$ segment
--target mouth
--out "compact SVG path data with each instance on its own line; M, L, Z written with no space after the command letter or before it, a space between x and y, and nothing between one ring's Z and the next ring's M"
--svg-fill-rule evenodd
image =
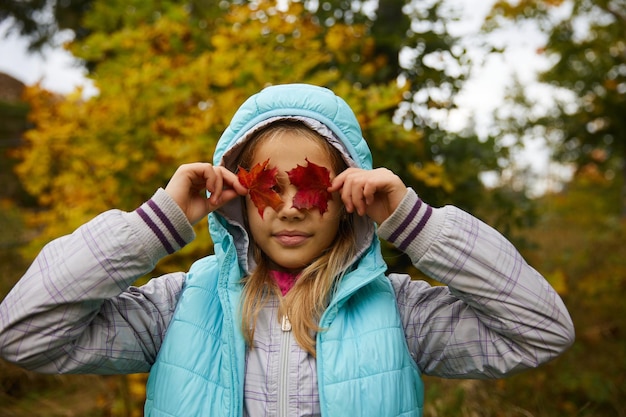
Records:
M289 247L292 246L297 246L302 244L313 235L304 232L294 231L282 231L277 233L273 234L273 236L281 245Z

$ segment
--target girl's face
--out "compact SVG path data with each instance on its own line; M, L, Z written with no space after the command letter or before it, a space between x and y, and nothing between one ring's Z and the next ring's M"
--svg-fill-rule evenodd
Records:
M317 209L303 210L292 207L292 201L297 189L290 182L286 172L299 165L306 166L308 161L327 168L330 172L331 180L336 175L326 149L312 139L289 132L266 139L258 144L254 152L254 157L250 166L254 166L269 159L269 166L278 168L277 181L277 190L284 203L277 211L270 207L266 207L262 218L248 195L246 207L250 232L257 245L269 258L273 268L297 272L305 267L318 257L332 244L338 231L342 208L342 203L337 193L333 193L333 198L328 203L328 210L322 215Z

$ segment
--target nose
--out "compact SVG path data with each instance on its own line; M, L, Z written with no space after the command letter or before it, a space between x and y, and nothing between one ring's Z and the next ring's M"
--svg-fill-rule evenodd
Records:
M283 203L278 210L278 215L281 220L301 220L306 214L305 210L303 210L293 207L293 199L297 191L296 186L291 185L286 187L281 194L281 196Z

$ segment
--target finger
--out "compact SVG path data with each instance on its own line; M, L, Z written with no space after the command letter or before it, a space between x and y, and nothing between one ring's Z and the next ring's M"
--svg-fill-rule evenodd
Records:
M346 206L349 206L349 212L355 212L361 215L362 207L362 192L360 184L358 178L357 174L351 174L346 180L343 187L342 192Z
M240 193L239 195L235 190L231 189L224 189L220 196L215 200L213 210L214 210L224 205L234 199L240 197Z
M248 189L240 183L238 176L234 173L224 168L223 169L223 176L224 184L233 189L238 195L242 196L247 195Z
M211 192L210 200L212 204L216 204L220 199L223 191L224 181L220 170L213 170L213 173L211 181L211 188L207 188L209 192Z
M214 173L212 182L211 195L209 202L212 206L212 211L222 206L237 197L247 195L248 189L241 184L238 178L235 174L223 167L214 167Z
M340 190L343 186L349 170L346 170L341 173L332 179L331 184L331 185L328 189L329 192L336 192Z
M375 195L377 191L377 187L374 183L369 182L364 185L363 191L364 203L367 206L372 205L375 201Z
M350 213L354 212L355 208L353 202L352 191L352 187L351 182L347 176L342 179L341 183L340 192L341 199L345 207L347 212Z
M352 200L357 212L360 216L364 215L366 210L366 206L365 199L363 191L364 191L364 186L360 181L353 186Z

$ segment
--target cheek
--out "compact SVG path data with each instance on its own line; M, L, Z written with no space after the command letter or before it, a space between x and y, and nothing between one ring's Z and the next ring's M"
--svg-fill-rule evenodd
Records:
M259 229L263 227L263 220L259 214L257 209L248 198L246 204L245 214L248 227L249 231L253 238Z
M341 196L340 191L336 191L332 193L332 200L330 200L339 206L342 207L344 206L342 199L341 201Z
M345 211L345 206L341 198L339 193L335 192L332 196L333 198L329 201L328 206L328 211L324 215L328 215L328 218L340 219Z
M334 239L334 238L338 231L342 216L343 210L343 205L332 201L334 202L329 202L328 210L320 217L319 222L319 228L324 231L328 239Z

